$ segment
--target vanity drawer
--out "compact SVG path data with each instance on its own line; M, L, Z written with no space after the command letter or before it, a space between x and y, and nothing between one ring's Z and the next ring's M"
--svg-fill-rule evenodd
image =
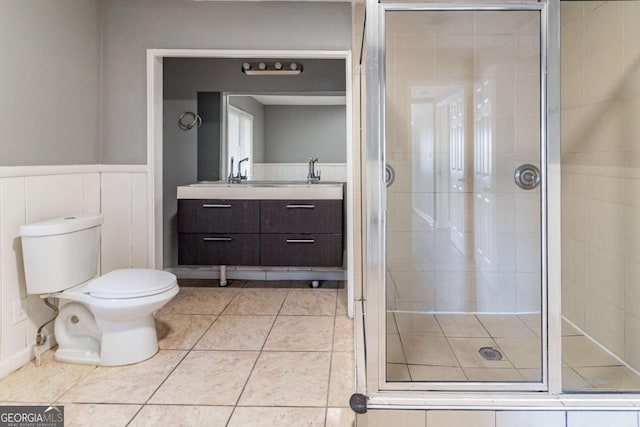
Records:
M341 267L343 254L342 234L262 234L260 243L261 265L266 266L297 266L320 267Z
M342 222L343 206L342 200L261 200L261 233L342 233L343 226Z
M178 263L181 265L239 265L256 266L260 264L260 234L215 234L193 233L179 233L178 240Z
M259 233L260 221L260 202L256 200L246 200L178 199L178 233Z

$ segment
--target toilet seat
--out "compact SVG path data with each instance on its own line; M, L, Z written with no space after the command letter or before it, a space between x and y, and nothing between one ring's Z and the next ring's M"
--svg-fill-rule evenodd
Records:
M112 299L124 299L145 297L162 293L167 291L176 286L176 279L174 275L165 271L146 269L122 269L112 271L89 282L86 286L84 292L95 298Z

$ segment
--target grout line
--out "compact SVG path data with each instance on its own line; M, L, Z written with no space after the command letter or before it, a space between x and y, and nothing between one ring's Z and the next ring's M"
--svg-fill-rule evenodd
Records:
M275 325L285 303L287 297L289 293L287 289L287 293L283 298L279 308L273 319L271 326L264 340L256 358L251 369L237 398L230 415L225 426L227 426L231 420L242 396L245 391L248 384L252 376L258 361L261 357L264 351L264 348Z

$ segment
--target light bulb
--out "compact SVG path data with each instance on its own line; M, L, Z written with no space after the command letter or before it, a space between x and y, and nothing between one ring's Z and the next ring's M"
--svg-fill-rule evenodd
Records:
M244 70L248 70L252 67L251 66L248 62L244 62L242 66Z
M276 62L275 65L274 65L277 70L281 70L282 68L282 64L280 62Z
M260 63L259 64L259 69L261 70L265 70L266 68L266 64L262 62Z
M290 64L290 69L292 70L296 70L298 67L298 65L294 62Z

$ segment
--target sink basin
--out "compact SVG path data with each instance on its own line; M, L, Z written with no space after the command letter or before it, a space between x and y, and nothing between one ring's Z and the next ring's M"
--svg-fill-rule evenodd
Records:
M343 183L329 182L309 184L305 181L243 181L239 183L229 183L225 181L203 181L192 184L177 187L177 199L241 199L245 200L256 199L297 199L301 200L322 199L343 199Z

